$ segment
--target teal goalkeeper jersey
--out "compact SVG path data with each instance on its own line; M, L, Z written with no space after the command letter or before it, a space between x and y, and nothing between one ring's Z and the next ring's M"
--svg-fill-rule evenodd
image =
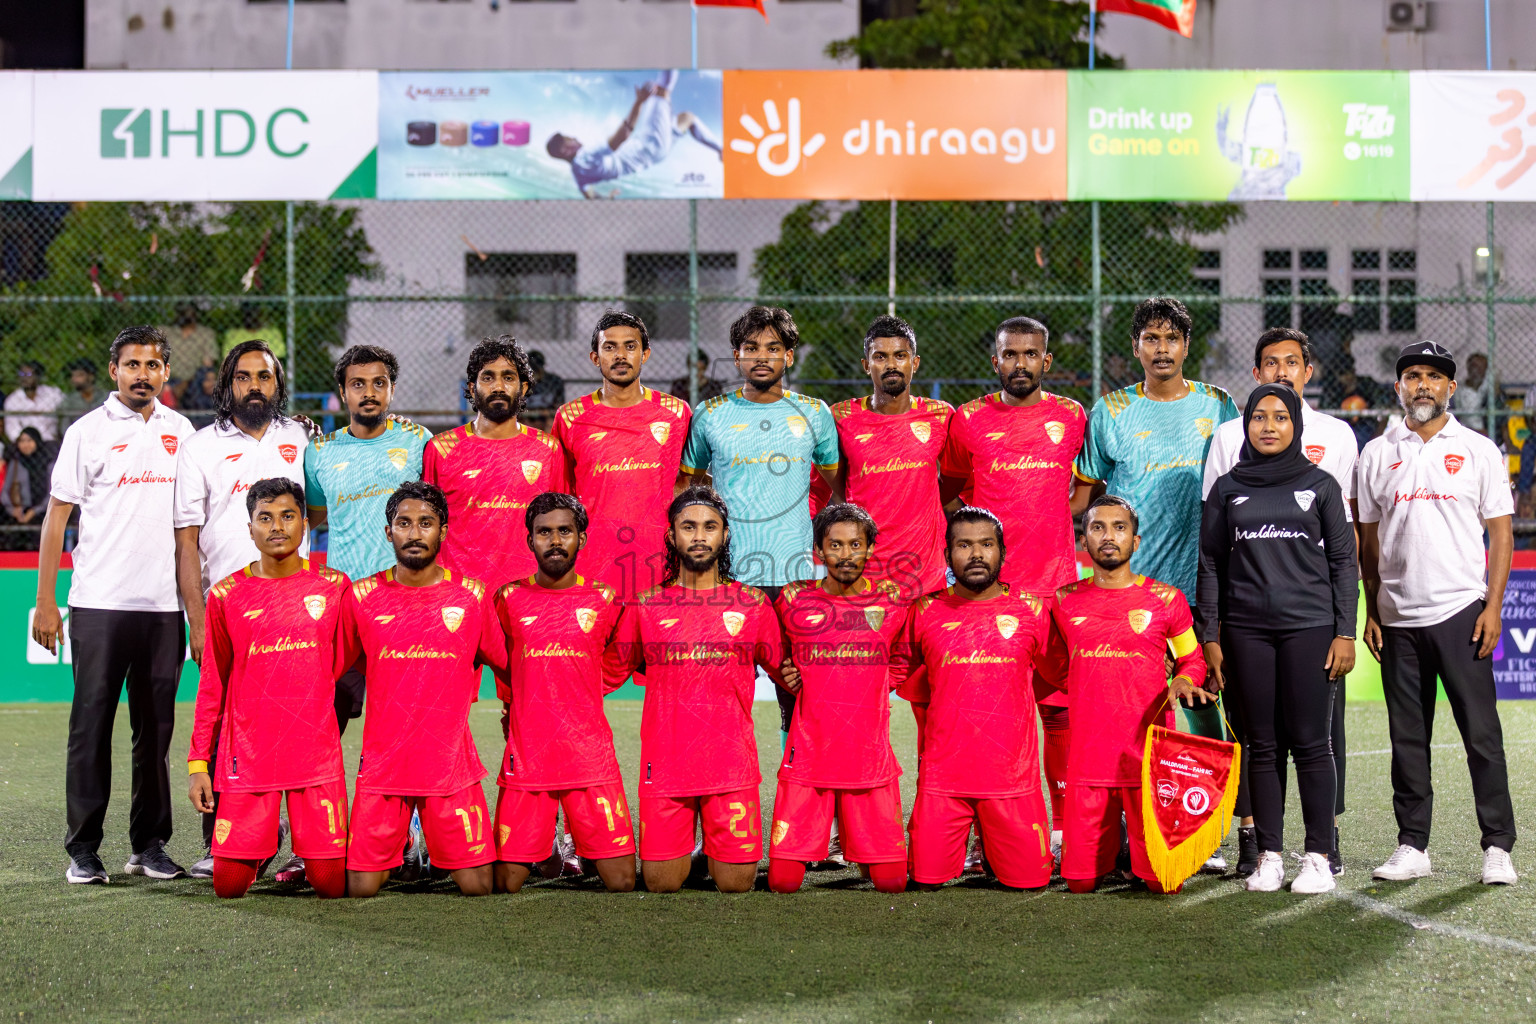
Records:
M1189 380L1189 394L1177 401L1159 402L1145 397L1142 383L1104 395L1092 406L1086 440L1073 468L1079 479L1105 482L1107 493L1128 499L1137 510L1142 544L1130 563L1135 572L1178 587L1190 605L1195 603L1202 507L1203 466L1216 426L1241 415L1228 393L1218 387Z
M681 459L684 472L710 472L714 486L728 505L732 569L739 581L756 586L777 586L825 574L811 555L810 480L818 467L834 473L840 461L836 425L827 404L818 399L786 390L776 403L754 403L737 390L699 403Z
M311 440L305 460L306 503L312 507L326 507L328 534L327 564L355 581L395 565L395 553L385 533L387 500L401 483L421 479L423 451L431 435L421 426L390 421L379 437L360 441L344 428Z

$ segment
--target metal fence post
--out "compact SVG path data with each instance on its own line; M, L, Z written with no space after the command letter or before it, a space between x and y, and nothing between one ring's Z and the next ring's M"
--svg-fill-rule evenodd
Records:
M1090 324L1091 330L1092 391L1089 402L1096 401L1102 390L1102 336L1101 313L1102 277L1100 203L1096 200L1091 202L1091 281L1092 307Z
M1498 442L1498 424L1494 417L1499 397L1496 384L1499 379L1496 354L1495 259L1495 222L1494 203L1489 201L1486 205L1486 241L1487 253L1485 269L1486 343L1488 366L1486 381L1488 388L1485 404L1485 422L1489 437Z
M894 316L896 308L895 300L897 273L897 200L893 197L889 202L888 257L888 315Z
M296 292L295 271L295 230L294 203L289 200L286 204L285 218L286 306L285 338L287 347L287 374L290 390L296 392L300 390L296 373L296 353L297 349L295 303Z
M700 353L699 342L698 224L696 199L689 199L689 210L688 288L689 292L689 363L687 372L689 383L688 399L691 406L696 406L699 400L699 383L697 375L697 365Z

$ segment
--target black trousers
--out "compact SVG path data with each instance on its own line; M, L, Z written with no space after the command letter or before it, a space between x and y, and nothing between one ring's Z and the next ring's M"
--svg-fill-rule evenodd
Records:
M65 847L72 857L99 850L111 789L113 728L125 682L132 739L132 777L128 836L134 853L142 852L153 840L167 841L173 832L168 757L174 726L175 698L185 649L184 617L178 612L149 612L72 608L68 617L73 661L74 693L69 726L65 776L67 827Z
M1484 850L1491 846L1511 850L1516 836L1491 659L1476 659L1472 637L1475 621L1486 605L1479 599L1442 623L1423 627L1383 627L1382 673L1392 751L1391 776L1400 843L1427 850L1433 806L1430 749L1435 712L1437 678L1442 683L1465 749Z
M1305 851L1326 854L1331 851L1336 779L1331 744L1335 683L1329 680L1324 666L1334 635L1332 624L1303 630L1271 631L1222 626L1222 651L1241 689L1239 704L1249 766L1249 791L1261 851L1282 852L1285 797L1286 750L1295 762L1306 834Z
M1345 786L1347 762L1345 728L1345 700L1342 680L1340 680L1333 704L1331 731L1331 745L1336 777L1335 817L1344 814L1346 809ZM1238 742L1246 748L1247 742L1241 728L1241 683L1228 675L1226 688L1223 692L1224 701L1233 715L1233 731ZM1253 816L1249 785L1249 762L1246 756L1241 759L1239 786L1234 812L1240 819ZM1290 758L1290 750L1282 750L1279 755L1279 762L1283 765ZM1286 779L1282 771L1281 784L1285 787Z

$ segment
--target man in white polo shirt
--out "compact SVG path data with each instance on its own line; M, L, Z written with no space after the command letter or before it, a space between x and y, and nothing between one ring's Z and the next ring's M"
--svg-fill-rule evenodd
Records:
M1353 430L1343 421L1315 410L1305 400L1301 401L1303 449L1307 457L1339 482L1345 500L1353 503L1355 466L1358 450ZM1316 370L1311 345L1305 333L1289 328L1273 328L1262 333L1256 343L1253 376L1258 385L1286 380L1300 396ZM1244 440L1242 418L1221 423L1215 430L1204 468L1202 497L1208 496L1217 479L1237 465ZM1234 812L1240 817L1238 875L1245 878L1257 868L1260 853L1248 798L1247 765L1245 761ZM1335 818L1345 811L1344 787L1346 764L1343 698L1334 700L1331 740L1337 780ZM1334 874L1343 873L1337 823L1328 862ZM1230 687L1229 703L1241 700L1240 686ZM1241 715L1233 715L1234 721L1241 721Z
M178 456L174 510L176 575L186 611L193 659L201 664L204 641L205 594L214 584L258 559L259 553L251 537L244 495L254 483L267 478L286 477L303 486L304 452L310 436L304 426L286 415L287 391L283 368L264 340L247 340L235 346L224 359L215 395L216 421L196 431L182 447ZM193 877L212 877L211 855L192 865ZM214 815L204 815L204 846L211 846ZM300 551L307 555L307 538Z
M67 429L52 475L50 503L43 526L33 640L54 653L62 642L64 624L56 600L56 584L66 526L76 505L81 511L68 600L74 686L65 771L68 867L65 879L71 883L106 883L109 879L98 853L110 795L112 736L120 696L126 683L133 740L128 872L165 880L186 874L163 849L173 831L167 761L184 645L181 611L173 568L172 500L178 450L194 431L187 419L156 401L166 382L169 344L156 328L145 326L122 330L110 347L110 374L118 390Z
M1516 836L1491 658L1502 631L1501 608L1512 559L1512 497L1505 460L1493 442L1460 424L1446 409L1456 389L1452 354L1432 341L1404 346L1398 360L1396 390L1406 418L1366 445L1357 467L1358 531L1367 610L1366 643L1381 663L1392 750L1391 774L1400 846L1373 874L1377 879L1400 880L1428 876L1432 867L1427 852L1433 801L1429 751L1438 676L1462 734L1482 838L1484 884L1511 884L1518 879L1509 855Z

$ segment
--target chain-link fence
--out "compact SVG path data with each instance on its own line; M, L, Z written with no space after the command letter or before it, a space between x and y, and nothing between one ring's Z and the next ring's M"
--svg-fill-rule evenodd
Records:
M379 343L397 352L403 369L395 408L437 427L462 414L462 382L467 351L479 337L511 332L543 360L529 415L536 422L598 381L588 357L591 326L606 307L624 307L645 318L655 343L644 378L683 397L713 393L737 380L726 337L728 323L753 301L787 306L799 322L804 343L790 376L793 386L830 400L868 391L859 364L864 325L890 308L915 325L922 362L917 387L956 405L997 385L988 361L993 326L1008 315L1034 315L1052 328L1052 389L1082 400L1141 379L1128 334L1133 305L1150 294L1172 294L1188 302L1197 324L1186 374L1224 386L1241 398L1252 384L1253 341L1266 326L1297 326L1310 334L1320 356L1309 392L1319 408L1344 410L1367 438L1395 408L1392 363L1401 344L1428 337L1446 344L1461 360L1457 415L1491 431L1514 457L1524 440L1523 400L1536 375L1536 280L1512 240L1524 237L1536 210L1514 204L1256 203L1251 204L679 201L474 203L365 201L327 204L0 204L0 386L27 409L48 403L31 386L60 388L76 411L110 389L104 355L111 336L128 323L162 324L172 342L172 399L197 422L211 415L212 367L239 340L264 337L290 366L295 408L335 424L331 362L349 343ZM689 373L695 344L702 362Z

